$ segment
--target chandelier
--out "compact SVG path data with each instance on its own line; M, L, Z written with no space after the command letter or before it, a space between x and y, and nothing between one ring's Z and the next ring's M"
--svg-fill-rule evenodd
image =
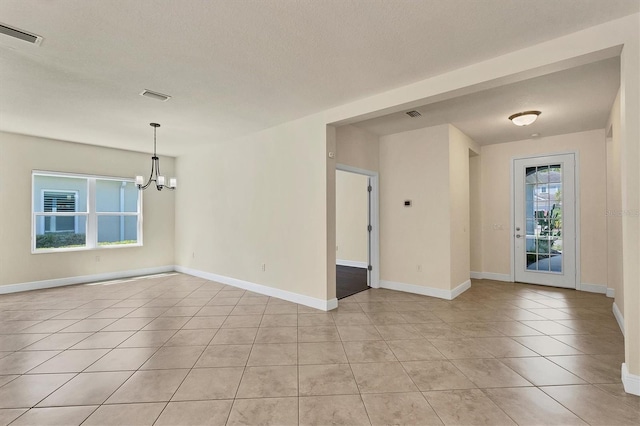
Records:
M143 176L136 176L136 184L140 190L146 190L154 181L157 190L160 191L164 188L172 190L175 190L177 185L177 179L174 177L170 177L168 186L165 184L166 180L165 176L160 174L159 158L156 153L156 131L160 124L156 123L149 123L154 129L154 147L152 160L151 173L149 179L145 185Z

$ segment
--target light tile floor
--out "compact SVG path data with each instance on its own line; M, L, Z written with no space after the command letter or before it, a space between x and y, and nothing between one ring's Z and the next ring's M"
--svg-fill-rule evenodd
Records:
M640 398L623 393L619 369L624 357L623 337L611 312L612 300L602 295L535 286L474 280L472 288L452 302L387 290L369 290L340 301L340 309L327 313L179 273L74 286L0 296L0 425L76 425L301 424L306 425L471 424L640 424Z

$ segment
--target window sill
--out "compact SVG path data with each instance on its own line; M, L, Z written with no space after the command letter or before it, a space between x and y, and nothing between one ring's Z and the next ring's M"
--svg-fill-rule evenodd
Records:
M137 244L117 244L100 246L88 248L87 247L67 248L61 248L41 249L33 250L32 248L31 254L63 253L70 252L95 251L118 249L124 248L143 247L142 242Z

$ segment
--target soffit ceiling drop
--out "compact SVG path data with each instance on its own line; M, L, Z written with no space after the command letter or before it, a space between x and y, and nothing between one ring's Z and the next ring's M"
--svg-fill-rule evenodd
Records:
M538 0L526 3L510 0L391 0L387 1L301 0L296 1L272 0L180 0L103 0L95 3L82 0L3 0L0 6L1 23L44 37L40 46L0 35L0 130L78 142L148 152L148 129L144 123L163 122L162 155L178 155L200 144L222 142L316 112L504 54L637 12L638 2L623 0ZM171 94L171 101L159 102L138 95L145 89Z
M620 85L620 61L618 56L562 71L427 105L413 109L421 113L421 117L410 118L402 111L353 124L374 134L385 135L448 123L451 123L481 145L528 139L537 132L542 137L604 128ZM528 126L516 127L508 118L513 112L539 109L542 113L536 122Z

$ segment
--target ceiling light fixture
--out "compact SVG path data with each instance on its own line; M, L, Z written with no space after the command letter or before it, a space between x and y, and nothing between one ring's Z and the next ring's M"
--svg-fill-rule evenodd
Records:
M169 185L165 185L166 177L160 174L159 158L156 153L156 131L160 124L156 123L149 123L154 129L154 147L152 161L151 173L149 179L145 185L143 176L136 176L136 184L140 190L145 190L150 186L151 182L155 182L155 186L159 192L164 188L172 190L175 190L177 185L177 179L173 177L169 179Z
M535 122L541 113L540 111L525 111L521 112L511 115L509 118L515 125L520 126L526 126L531 124Z

